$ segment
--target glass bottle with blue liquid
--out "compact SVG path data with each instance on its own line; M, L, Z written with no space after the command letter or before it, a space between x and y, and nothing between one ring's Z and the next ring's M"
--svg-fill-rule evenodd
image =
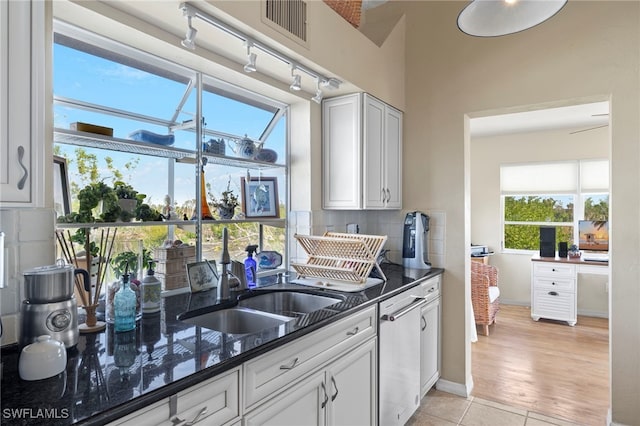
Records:
M136 314L137 298L135 292L130 288L129 279L129 274L125 272L122 276L119 290L114 297L114 328L115 332L125 332L135 329L136 323Z

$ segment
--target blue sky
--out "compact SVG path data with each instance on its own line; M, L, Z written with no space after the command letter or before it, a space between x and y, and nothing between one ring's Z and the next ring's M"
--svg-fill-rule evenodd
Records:
M55 95L167 120L171 119L185 91L186 85L111 61L87 54L58 44L54 44L54 68L53 83ZM210 93L204 93L203 98L203 112L207 128L227 133L258 139L274 113L266 111ZM98 113L54 105L54 127L68 129L72 122L84 122L114 128L114 137L128 139L130 133L140 129L148 130L160 134L167 134L167 128ZM124 173L125 177L137 191L149 195L151 203L161 203L167 191L167 159L139 155L140 161L133 174ZM240 176L246 176L246 171L209 164L205 169L205 176L214 194L222 193L231 178L231 187L240 196ZM195 197L195 173L193 165L178 164L175 173L175 201L179 204ZM280 163L285 159L285 119L281 121L267 141L264 147L276 150ZM195 133L180 131L175 133L176 141L173 146L182 148L196 149ZM116 167L123 169L123 165L132 158L132 154L87 149L100 157L107 155L113 158ZM69 174L72 181L77 178L76 168L73 162L75 146L60 145L62 154L71 160ZM191 120L195 111L195 93L192 93L177 121ZM100 175L107 183L112 180L103 167ZM228 145L225 154L234 155ZM285 182L280 182L281 193Z

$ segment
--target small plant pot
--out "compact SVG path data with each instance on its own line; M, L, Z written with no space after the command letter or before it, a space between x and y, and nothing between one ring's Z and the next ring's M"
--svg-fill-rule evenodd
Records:
M132 218L135 217L135 210L137 206L137 200L133 199L118 199L119 205L122 211L120 217L124 221L131 221Z
M218 212L221 220L222 219L232 219L234 215L235 211L235 207L218 207Z

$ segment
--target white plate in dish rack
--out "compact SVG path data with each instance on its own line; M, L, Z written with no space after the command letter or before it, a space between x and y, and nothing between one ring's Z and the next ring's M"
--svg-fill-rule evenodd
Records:
M313 287L333 290L345 292L356 292L364 290L368 288L385 282L379 278L367 278L364 283L357 283L321 278L300 278L289 281L291 283Z

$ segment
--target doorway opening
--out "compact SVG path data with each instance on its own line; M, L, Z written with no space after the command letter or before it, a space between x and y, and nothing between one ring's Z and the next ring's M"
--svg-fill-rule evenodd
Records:
M598 384L606 383L604 397L607 402L609 389L608 328L609 287L608 276L596 277L578 273L576 287L578 322L573 330L565 323L545 319L535 323L530 317L531 295L531 257L537 253L537 247L525 249L513 249L512 235L505 231L505 199L501 187L501 164L536 164L601 159L609 160L610 147L609 100L603 98L586 102L568 102L498 111L476 115L469 120L469 165L470 221L469 238L472 244L486 246L492 254L487 261L499 269L500 303L504 310L496 316L496 325L490 326L490 336L478 335L479 343L471 343L472 374L475 388L473 395L560 417L586 411L575 407L562 409L563 397L551 391L568 385L566 392L572 392L571 386L576 386L576 393L589 380L593 380L593 371L583 373L573 378L574 384L561 372L552 379L537 377L535 372L542 360L524 353L499 361L496 356L491 363L482 363L476 358L487 354L477 349L483 343L491 342L492 350L500 351L502 343L511 346L521 344L524 351L538 329L551 326L551 330L580 332L589 324L595 322L600 333L597 339L591 331L586 333L585 344L591 344L604 355L592 360L591 367L601 371ZM572 214L571 221L583 218L585 211L585 199L578 194L569 205ZM520 330L515 338L507 341L501 338L502 332L517 322L512 311L520 315L519 324L533 333ZM549 339L538 344L560 347L567 343L566 338L547 332ZM502 385L491 384L489 393L482 393L488 379L482 377L499 377ZM543 399L552 400L554 412L544 412ZM509 386L509 381L513 381L518 391L512 395L503 390ZM608 406L596 415L606 418ZM582 398L566 398L566 404ZM567 196L566 191L557 195ZM556 367L548 364L547 369Z

